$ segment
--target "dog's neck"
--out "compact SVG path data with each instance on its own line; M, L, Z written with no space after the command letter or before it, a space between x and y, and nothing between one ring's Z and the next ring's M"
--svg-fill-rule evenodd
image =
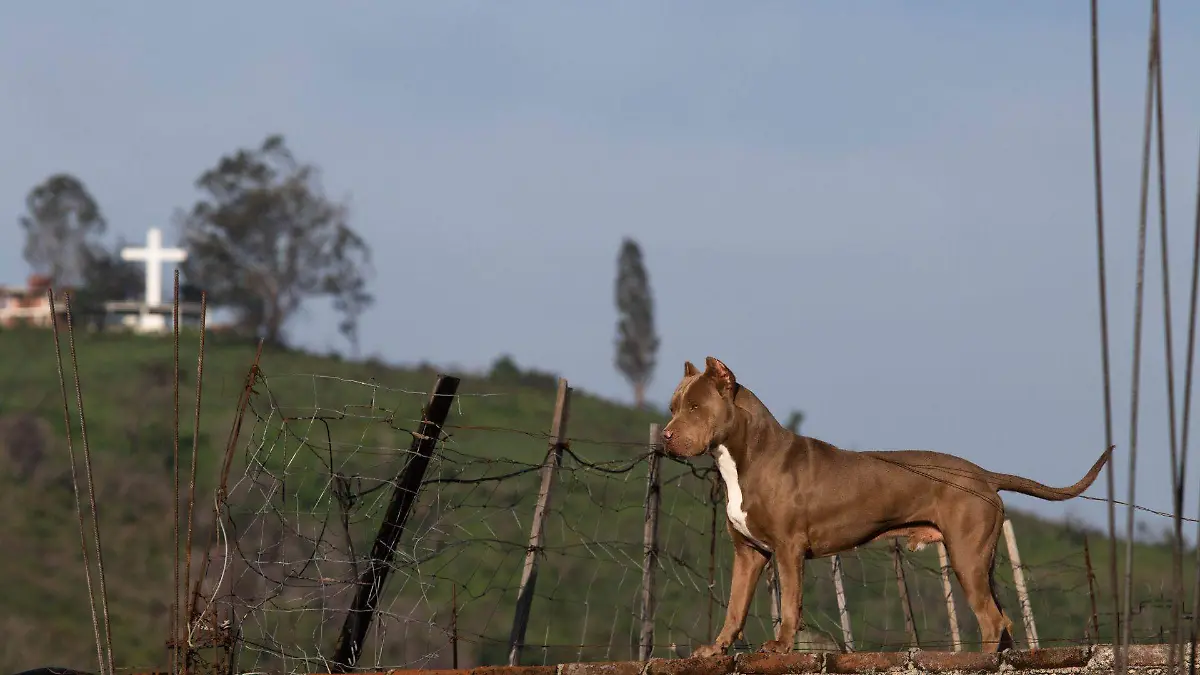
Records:
M795 436L777 420L760 400L747 388L738 385L734 397L734 421L729 432L721 443L729 452L736 463L741 466L753 461L756 455L767 448L780 447L779 441Z

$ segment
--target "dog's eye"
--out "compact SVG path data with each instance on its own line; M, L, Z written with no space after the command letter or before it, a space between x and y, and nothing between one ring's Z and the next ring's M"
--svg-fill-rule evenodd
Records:
M690 411L694 411L698 410L699 406L696 404L692 404L689 409Z

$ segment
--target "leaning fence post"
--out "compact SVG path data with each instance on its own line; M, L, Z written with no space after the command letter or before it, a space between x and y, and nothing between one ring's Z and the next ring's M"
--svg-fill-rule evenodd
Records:
M542 550L543 530L549 502L550 491L556 470L561 461L562 451L566 444L570 397L571 390L565 378L560 378L551 430L550 448L541 470L541 485L532 523L529 541L518 594L509 644L509 665L518 665L524 642L537 575L538 557Z
M451 613L451 638L452 660L452 667L455 671L459 669L459 645L458 624L457 617L458 613L457 590L457 584L452 586Z
M658 555L658 520L661 496L660 457L659 445L660 427L658 423L651 423L649 429L649 446L647 488L645 501L644 548L641 607L640 615L642 620L639 660L647 660L652 656L654 641L655 601L655 577L654 573Z
M343 625L331 668L331 673L345 673L354 667L358 659L384 584L390 571L393 557L403 531L404 523L412 509L431 457L438 441L460 381L457 377L440 375L409 450L411 456L396 480L390 503L371 550L369 565L359 577L356 593Z
M831 567L844 643L847 651L851 652L855 651L855 647L852 632L852 628L845 594L841 564L840 555L836 554L831 557Z
M1032 649L1038 648L1039 644L1038 636L1018 550L1012 525L1010 520L1005 519L1002 527L1008 550L1010 561L1013 571L1015 584L1022 612L1028 647Z
M953 652L959 652L962 648L960 629L953 594L950 576L951 570L946 549L943 542L937 542L937 548L941 577L947 610L952 643Z
M1091 632L1092 644L1098 644L1100 640L1097 604L1095 590L1095 576L1092 565L1088 538L1085 532L1083 539L1083 545L1085 565L1091 609Z
M903 613L906 631L910 647L919 648L919 642L910 598L902 566L902 557L899 538L894 538L892 550L894 566Z

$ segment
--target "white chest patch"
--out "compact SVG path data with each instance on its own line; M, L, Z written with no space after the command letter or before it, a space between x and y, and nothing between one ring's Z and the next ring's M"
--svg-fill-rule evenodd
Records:
M727 517L737 531L763 548L767 548L750 532L747 521L748 513L744 510L743 501L743 496L736 464L730 452L723 444L715 449L714 454L719 472L726 486L727 500L726 509Z

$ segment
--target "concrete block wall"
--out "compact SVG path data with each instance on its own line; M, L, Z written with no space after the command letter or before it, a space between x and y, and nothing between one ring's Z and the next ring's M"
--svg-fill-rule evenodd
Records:
M358 675L758 675L891 673L909 675L972 675L993 673L1043 675L1100 675L1113 672L1114 654L1111 645L1058 647L1032 650L1010 650L1000 654L939 652L915 650L904 652L820 653L801 653L782 655L753 653L706 658L654 659L647 662L572 663L553 666L492 666L461 670L395 670ZM1134 675L1167 675L1170 657L1168 645L1134 645L1129 648L1129 674Z

